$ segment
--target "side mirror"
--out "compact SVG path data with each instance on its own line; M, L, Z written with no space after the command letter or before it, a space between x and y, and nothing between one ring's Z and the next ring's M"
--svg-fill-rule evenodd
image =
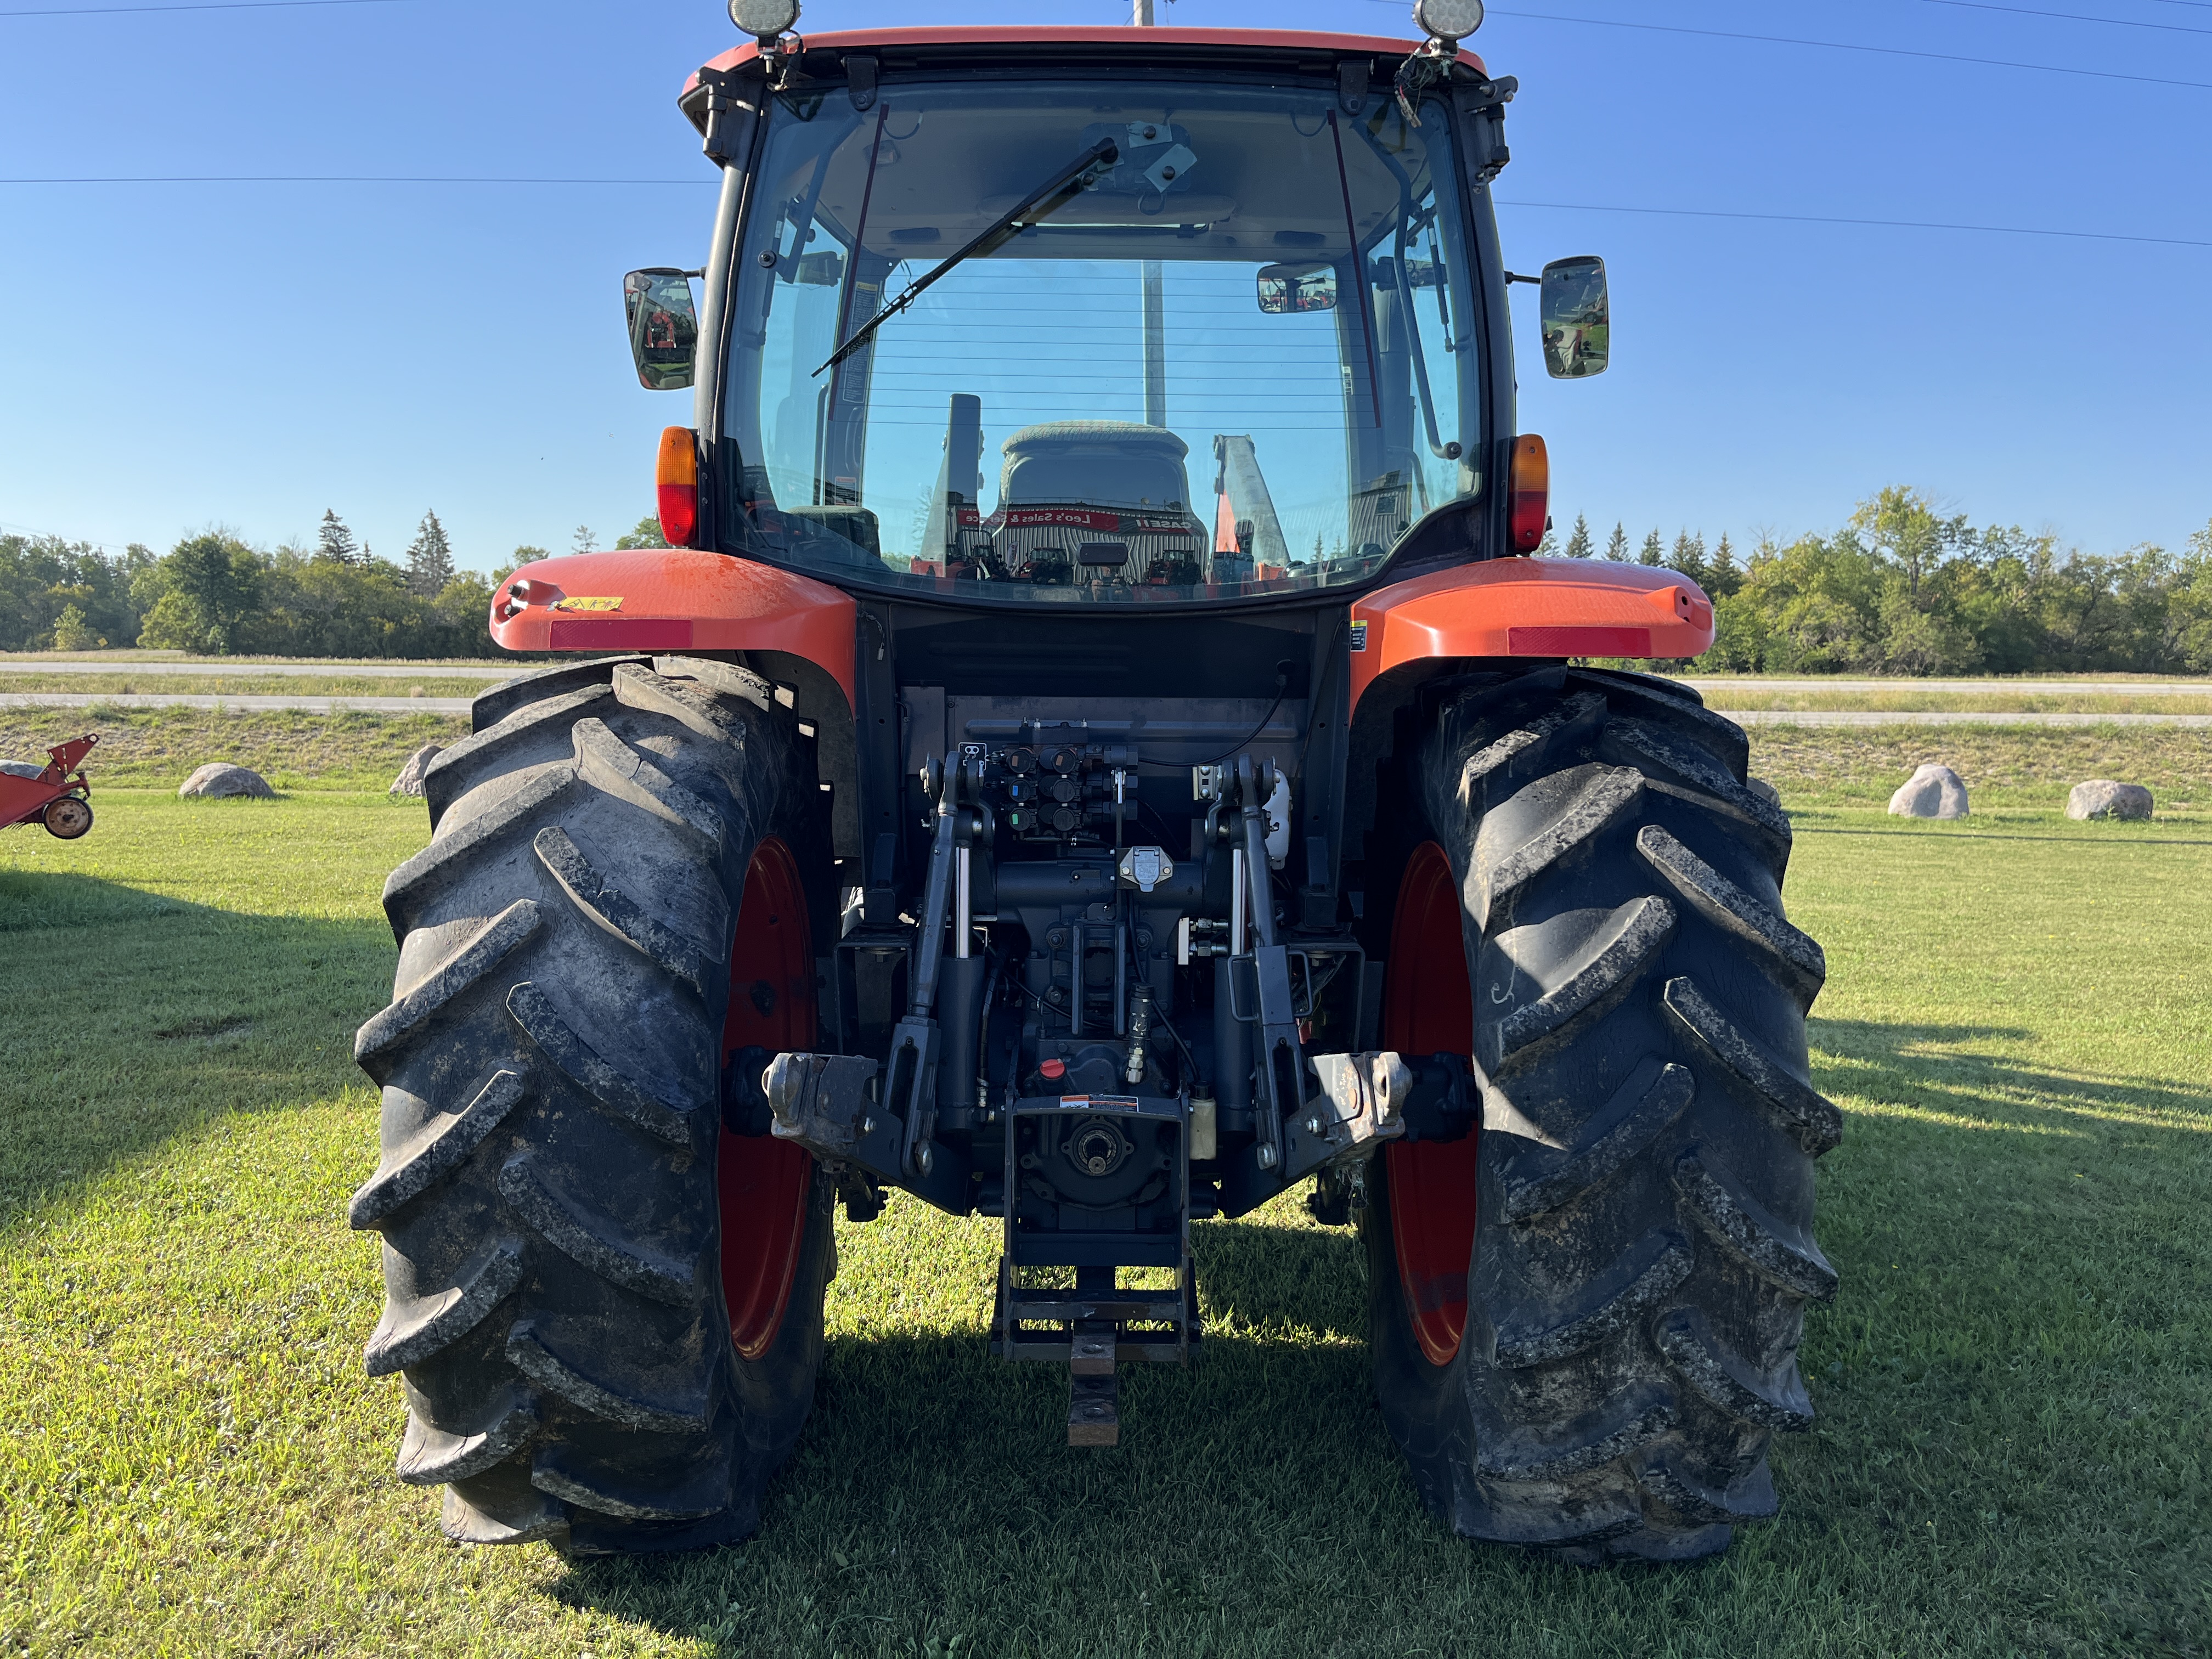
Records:
M1271 314L1334 310L1338 304L1336 272L1332 264L1275 264L1262 267L1256 275L1259 311Z
M648 390L680 389L693 386L698 325L687 274L679 270L656 268L628 272L623 286L628 334L641 384Z
M1602 258L1585 256L1553 261L1543 268L1540 289L1540 327L1546 369L1552 378L1581 378L1605 372L1609 360L1609 319L1607 276Z

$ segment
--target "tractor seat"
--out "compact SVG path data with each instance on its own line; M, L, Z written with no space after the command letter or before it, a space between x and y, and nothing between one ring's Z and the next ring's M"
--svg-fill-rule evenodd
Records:
M1184 464L1188 445L1164 428L1110 421L1062 421L1024 427L1004 441L1000 498L1003 506L1030 503L1082 504L1123 509L1187 512L1189 497Z

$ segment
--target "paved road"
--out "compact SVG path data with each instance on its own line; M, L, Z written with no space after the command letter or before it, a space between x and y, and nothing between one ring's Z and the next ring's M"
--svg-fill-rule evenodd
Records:
M467 714L472 704L469 698L358 696L229 696L143 694L0 693L0 708L85 708L95 706L129 708L188 708L227 709L235 711L293 710L325 714L343 711L409 714Z
M1680 682L1706 691L1748 693L1936 693L1990 696L2167 696L2180 693L2212 693L2212 679L2114 682L1966 679L1719 678L1692 678ZM0 673L269 677L368 678L420 680L466 678L495 682L510 678L531 665L449 665L342 662L322 664L179 661L24 660L0 660Z
M1741 725L1874 727L1893 726L2001 725L2055 727L2087 727L2104 725L2212 727L2212 714L1912 711L1806 711L1740 709L1717 711Z
M1681 681L1705 692L1778 693L1932 693L1996 696L2163 696L2212 693L2212 679L2151 682L2027 681L1978 679L1778 679L1686 678Z
M67 660L14 660L0 661L0 673L217 676L238 678L264 677L367 678L420 680L462 678L500 681L513 678L531 665L454 665L376 663L292 664Z
M95 705L128 708L182 707L242 710L293 710L318 713L342 711L466 714L472 705L466 698L324 696L216 696L148 693L121 694L0 693L0 707L85 708ZM1864 727L1971 724L2077 727L2106 725L2212 727L2212 714L1950 712L1732 710L1726 716L1743 725Z

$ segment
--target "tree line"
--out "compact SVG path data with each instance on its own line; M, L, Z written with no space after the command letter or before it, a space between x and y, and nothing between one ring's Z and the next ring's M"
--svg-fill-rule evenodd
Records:
M434 512L427 512L401 560L379 557L330 509L311 546L289 542L265 551L220 528L185 536L163 556L136 543L119 554L55 537L0 536L0 650L82 650L139 646L215 655L246 654L418 659L496 655L487 632L490 599L498 582L520 564L550 556L544 548L523 545L489 575L457 568L450 538ZM657 521L648 518L615 544L617 549L662 545ZM580 526L574 539L579 551L597 546L596 532Z
M1692 579L1716 601L1716 645L1685 668L1707 672L1921 675L2052 672L2212 673L2212 523L2193 534L2179 554L2148 544L2104 556L2062 548L2055 537L1942 514L1923 494L1893 486L1860 505L1843 527L1782 541L1766 535L1741 555L1725 534L1709 547L1701 533L1681 530L1669 545L1655 528L1635 546L1618 523L1601 551L1582 516L1563 545L1548 532L1539 555L1605 558L1674 569ZM264 551L220 529L185 537L164 556L136 544L119 555L59 538L0 535L0 650L82 649L138 645L205 653L413 658L493 655L486 623L492 590L506 573L548 552L524 545L489 576L456 568L451 541L434 511L426 514L402 561L376 556L330 510L312 546L289 544ZM617 548L663 546L657 522L649 517L614 543ZM580 551L598 544L593 532L580 526L573 541Z
M1716 603L1716 644L1683 668L1689 672L1925 675L2057 672L2212 673L2212 522L2194 533L2179 554L2148 544L2105 556L2061 547L2056 537L2010 526L1974 526L1965 514L1944 515L1921 493L1896 485L1861 503L1843 527L1782 541L1767 535L1741 556L1725 535L1709 550L1701 533L1682 531L1668 546L1655 528L1632 554L1625 527L1617 524L1600 554L1585 519L1578 517L1564 548L1548 533L1539 555L1607 558L1671 568L1692 578Z

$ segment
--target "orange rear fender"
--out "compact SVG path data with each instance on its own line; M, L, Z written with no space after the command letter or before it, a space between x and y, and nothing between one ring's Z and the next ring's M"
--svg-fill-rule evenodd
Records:
M653 549L559 556L524 565L501 584L491 606L489 628L495 643L512 651L591 652L771 651L789 653L814 664L833 678L853 706L855 611L853 599L837 588L799 574L732 557L686 550Z
M1376 678L1401 665L1423 659L1594 657L1682 659L1703 653L1714 641L1713 605L1696 583L1674 571L1613 562L1511 557L1453 568L1382 588L1353 605L1351 694L1355 703Z

